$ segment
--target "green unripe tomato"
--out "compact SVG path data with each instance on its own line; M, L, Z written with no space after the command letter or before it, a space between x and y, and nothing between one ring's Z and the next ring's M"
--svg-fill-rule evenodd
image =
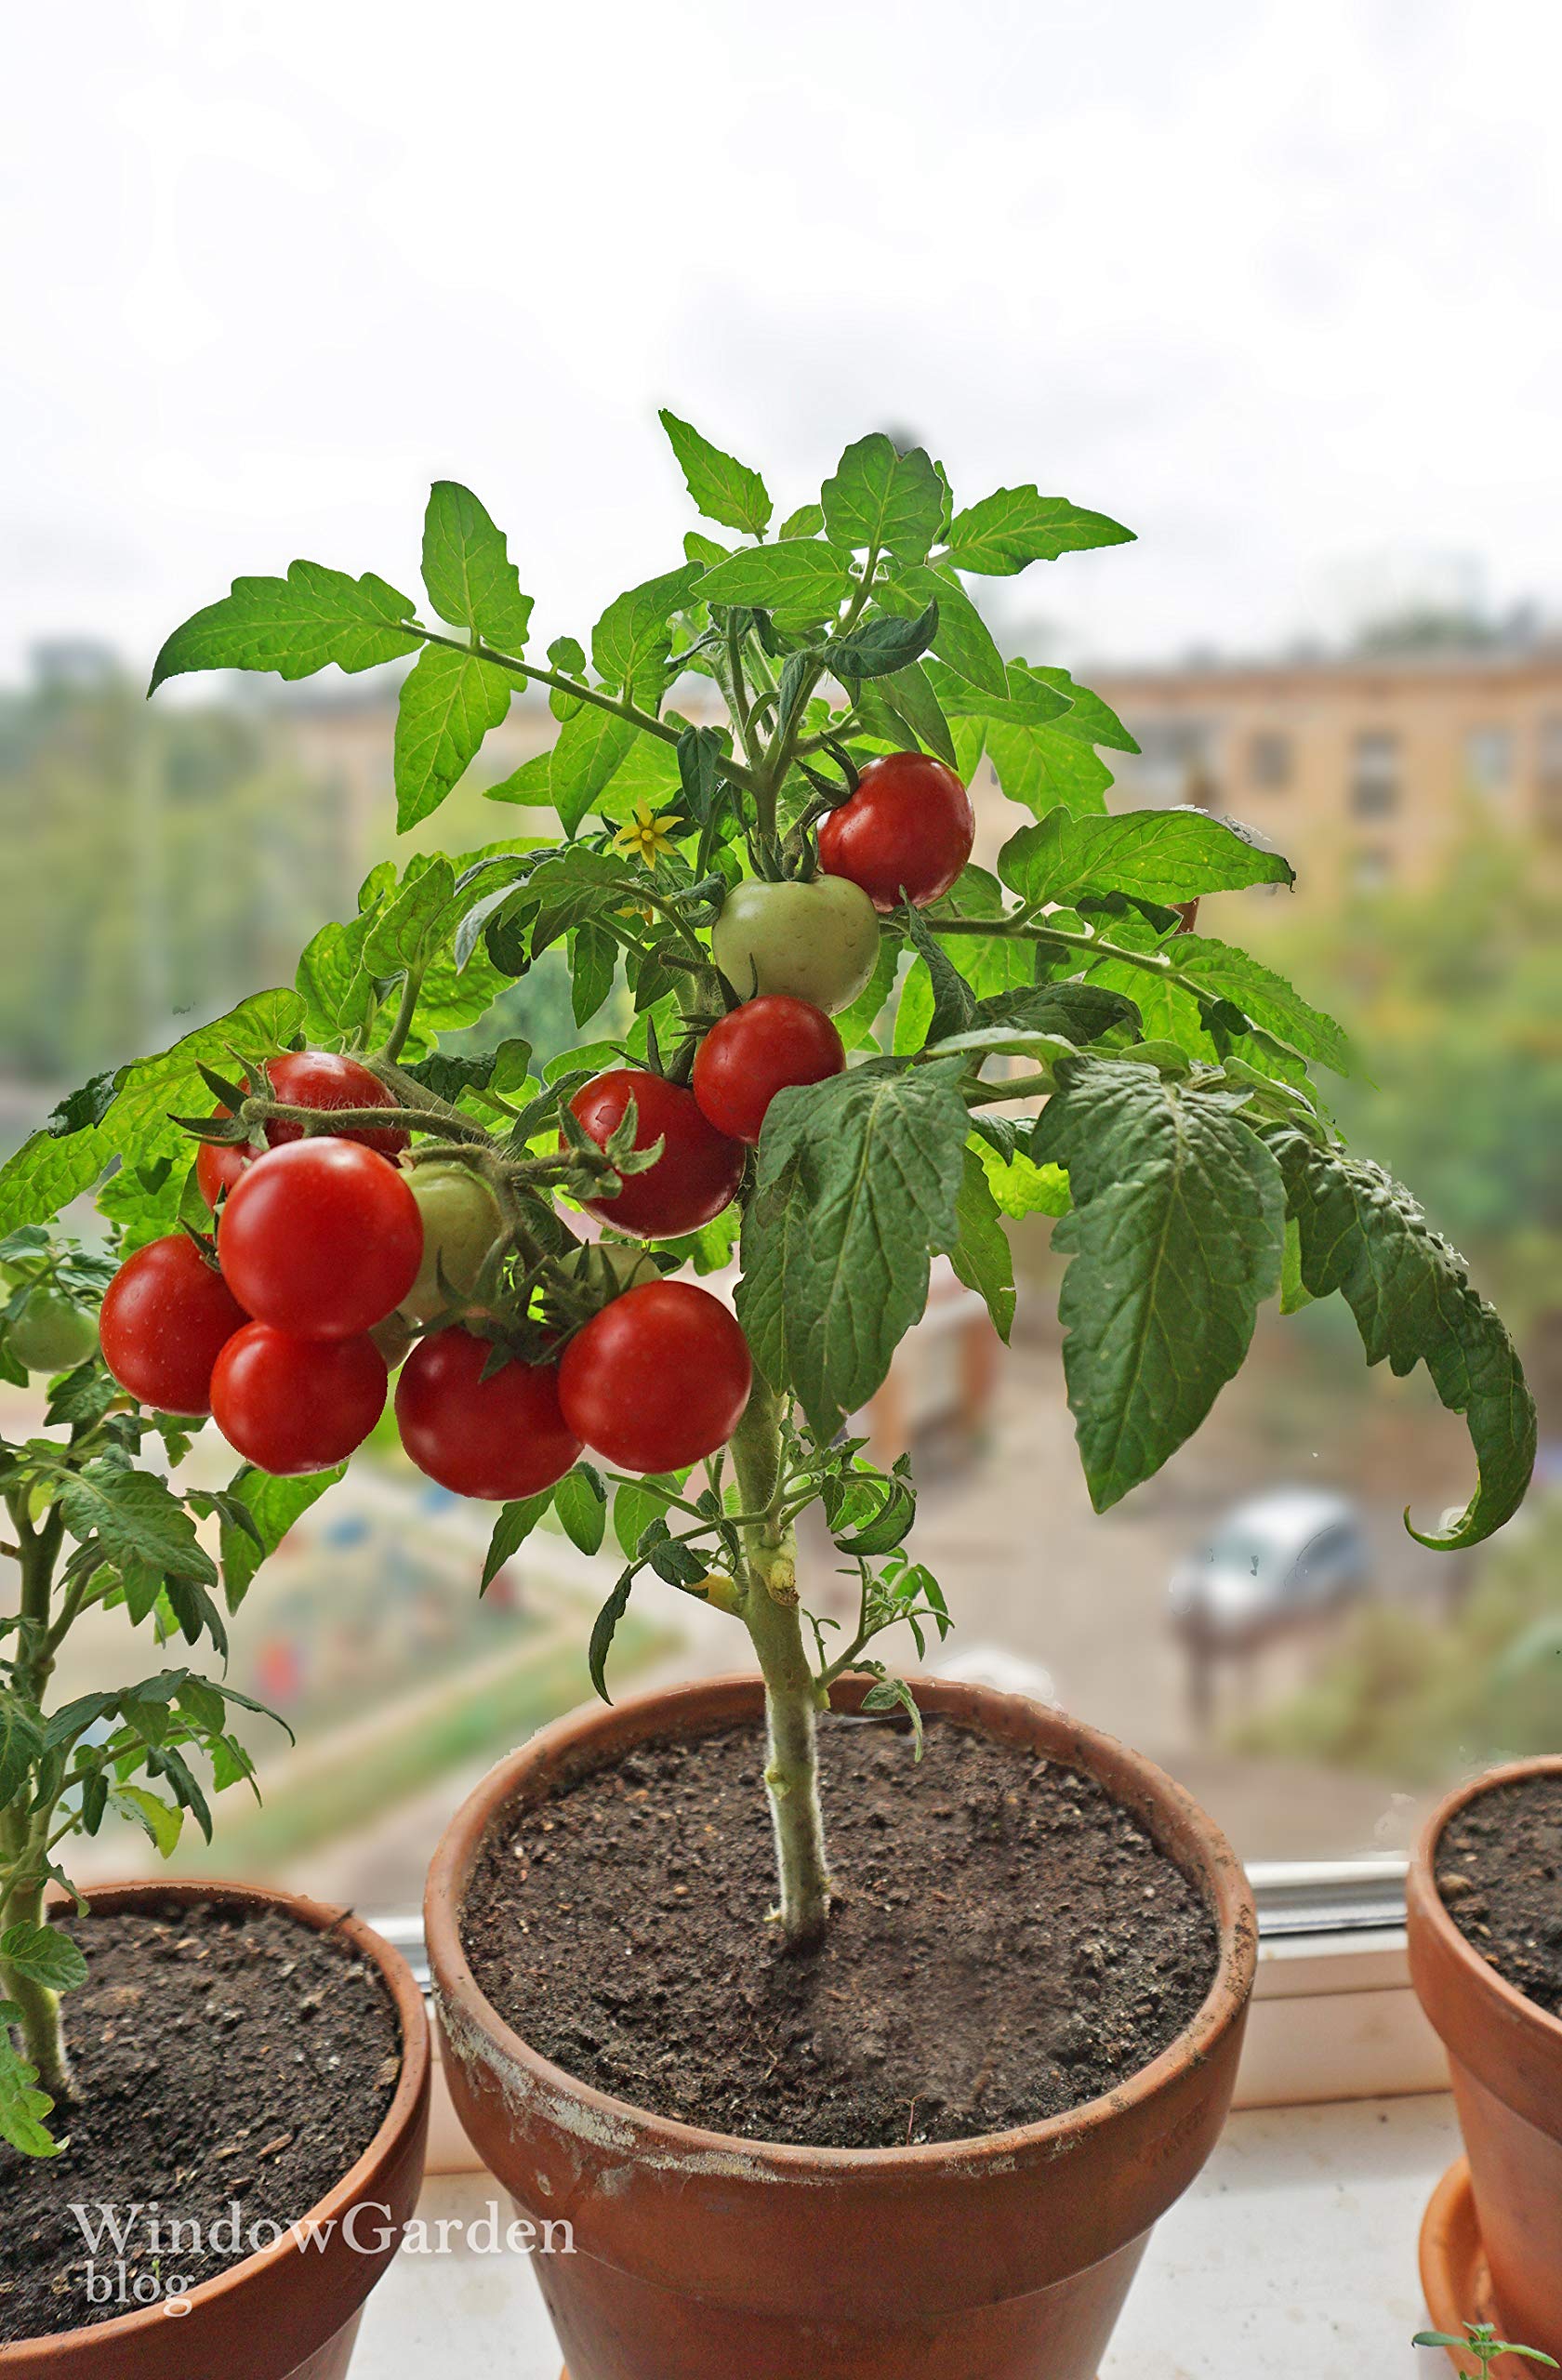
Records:
M745 880L730 891L710 932L714 961L743 1000L761 994L790 994L831 1014L847 1007L867 988L879 957L880 924L870 898L858 885L843 877L820 876L811 882Z
M495 1192L477 1171L461 1162L435 1160L408 1168L406 1177L418 1208L424 1236L422 1259L414 1283L400 1309L421 1323L445 1309L450 1302L449 1291L466 1293L474 1287L484 1261L500 1232L502 1220ZM441 1272L449 1289L441 1286Z
M6 1329L6 1344L9 1353L30 1372L53 1375L73 1368L98 1351L99 1336L95 1316L57 1289L40 1287L33 1289L20 1312Z
M663 1272L644 1249L629 1241L608 1239L582 1244L563 1258L563 1268L587 1284L606 1302L631 1289L662 1279Z

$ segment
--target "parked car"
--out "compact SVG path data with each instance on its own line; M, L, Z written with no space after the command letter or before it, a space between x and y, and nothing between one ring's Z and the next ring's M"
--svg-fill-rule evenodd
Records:
M1179 1632L1217 1650L1238 1650L1298 1621L1353 1600L1369 1587L1372 1566L1361 1517L1348 1498L1309 1488L1286 1488L1247 1501L1231 1510L1201 1552L1182 1563L1171 1578L1169 1594L1172 1622Z

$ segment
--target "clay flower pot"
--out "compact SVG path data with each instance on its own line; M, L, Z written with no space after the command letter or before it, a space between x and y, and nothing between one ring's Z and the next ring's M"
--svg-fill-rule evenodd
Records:
M1456 1813L1494 1787L1562 1770L1562 1756L1518 1761L1472 1780L1449 1796L1426 1821L1411 1862L1407 1891L1410 1974L1420 2002L1448 2052L1455 2097L1468 2157L1468 2184L1457 2166L1434 2198L1421 2239L1423 2283L1438 2326L1455 2331L1464 2320L1495 2319L1502 2334L1562 2359L1562 2022L1498 1975L1455 1925L1436 1888L1436 1867L1442 1834ZM1452 2241L1477 2226L1480 2254L1458 2259ZM1490 2295L1489 2306L1458 2304L1450 2320L1444 2317L1459 2289ZM1473 2217L1462 2205L1466 2187L1473 2199Z
M390 2107L369 2147L325 2197L298 2216L333 2227L324 2248L285 2238L190 2291L178 2318L159 2304L94 2325L0 2347L2 2380L192 2380L192 2375L221 2375L221 2380L339 2380L347 2373L364 2304L399 2246L401 2230L413 2213L422 2178L430 2094L430 2046L422 1995L403 1958L351 1912L307 1898L235 1883L144 1882L99 1888L86 1896L97 1912L213 1902L245 1910L274 1910L318 1932L332 1931L380 1975L395 2004L401 2034L402 2073ZM360 2253L342 2228L355 2207L364 2208L354 2236L367 2243ZM382 2228L390 2234L390 2245L376 2245Z
M1191 2183L1213 2146L1229 2107L1255 1961L1256 1927L1245 1878L1224 1840L1193 1803L1154 1766L1100 1734L1024 1699L948 1680L913 1680L922 1709L1092 1774L1204 1887L1219 1927L1218 1970L1203 2007L1172 2046L1108 2097L1028 2127L954 2143L868 2151L779 2145L710 2133L619 2102L564 2074L507 2027L476 1987L459 1939L463 1896L488 1826L510 1805L544 1802L559 1780L622 1755L645 1739L761 1723L759 1679L737 1676L587 1711L550 1726L491 1772L452 1821L430 1870L425 1918L451 2091L469 2136L526 2215L572 2224L575 2252L538 2258L540 2280L575 2380L1092 2380L1156 2219ZM867 1682L845 1682L837 1707L856 1708Z

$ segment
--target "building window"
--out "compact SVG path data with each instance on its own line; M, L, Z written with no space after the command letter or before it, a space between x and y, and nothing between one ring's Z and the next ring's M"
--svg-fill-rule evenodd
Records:
M1366 893L1380 892L1386 888L1393 877L1394 864L1392 853L1382 846L1367 846L1357 849L1350 861L1350 879L1353 890Z
M1502 796L1510 789L1514 775L1514 736L1509 727L1484 724L1471 730L1465 737L1465 769L1470 784L1478 794L1488 797Z
M1250 739L1248 758L1249 783L1256 789L1274 791L1285 789L1291 780L1291 741L1289 735L1276 731L1258 731Z
M1213 787L1214 730L1205 721L1160 719L1132 722L1142 748L1132 776L1134 790L1146 806L1161 808L1190 803L1208 808Z
M1398 737L1390 732L1371 731L1357 734L1353 749L1349 804L1355 815L1364 817L1381 817L1392 814L1398 808L1400 792Z

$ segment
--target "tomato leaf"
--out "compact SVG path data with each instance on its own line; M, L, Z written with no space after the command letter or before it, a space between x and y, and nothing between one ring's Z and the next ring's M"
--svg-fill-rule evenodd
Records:
M483 1567L480 1593L484 1593L552 1504L555 1491L552 1488L527 1498L511 1501L503 1506L495 1524Z
M1023 827L1003 846L999 857L999 875L1026 902L1077 903L1081 897L1115 893L1170 906L1214 891L1262 883L1292 883L1293 872L1281 855L1252 841L1230 823L1196 810L1142 810L1084 818L1057 808L1035 825Z
M422 574L430 601L440 616L449 624L473 632L496 648L516 656L524 649L534 601L521 591L518 574L509 557L507 541L475 495L454 481L438 481L432 486L425 517L422 549Z
M1103 514L1079 509L1061 497L1042 497L1034 484L1000 490L954 516L949 534L947 560L958 568L986 575L1013 575L1036 560L1052 560L1066 552L1132 541L1134 534Z
M440 806L480 747L487 731L502 722L509 709L513 682L502 669L468 653L432 644L426 648L402 685L394 743L394 768L399 831L405 832Z
M915 618L883 611L874 612L846 638L829 640L821 647L822 659L839 680L881 679L907 668L930 648L938 626L938 606L936 598Z
M50 2096L37 2088L37 2069L14 2044L9 2028L20 2020L21 2011L15 2003L0 1998L0 2135L24 2156L43 2158L59 2155L66 2144L54 2139L44 2121L55 2105Z
M632 723L597 707L586 707L565 722L552 751L549 787L551 802L566 836L572 839L636 743L638 732Z
M1329 1015L1309 1005L1285 979L1242 951L1208 936L1179 936L1171 953L1180 972L1194 977L1202 986L1238 1006L1260 1028L1276 1035L1307 1059L1324 1064L1344 1077L1358 1072L1355 1053L1344 1029Z
M1405 1375L1423 1361L1442 1404L1466 1420L1478 1463L1478 1486L1463 1514L1444 1531L1410 1531L1425 1545L1446 1549L1473 1545L1491 1534L1516 1512L1531 1477L1537 1450L1537 1412L1517 1355L1498 1316L1470 1285L1465 1261L1429 1224L1414 1197L1371 1161L1317 1145L1299 1132L1282 1127L1269 1136L1285 1179L1289 1210L1297 1226L1300 1280L1315 1298L1340 1291L1356 1317L1369 1365L1387 1359L1395 1375Z
M158 654L148 692L179 673L227 668L273 671L294 681L335 662L345 673L355 673L415 650L421 638L411 625L414 603L372 573L360 578L298 559L283 578L255 576L234 580L230 595L199 611L172 633Z
M554 1505L564 1530L580 1552L589 1555L597 1554L602 1544L606 1524L606 1494L601 1476L590 1463L580 1461L553 1488Z
M607 686L629 694L643 709L656 710L668 676L672 615L685 607L704 575L701 564L692 562L652 579L614 599L592 630L592 657L595 669Z
M8 1805L24 1785L33 1763L41 1755L45 1744L43 1715L37 1706L17 1690L0 1687L0 1804Z
M778 617L809 623L836 611L852 583L845 557L827 544L814 539L790 539L733 554L708 571L698 583L699 600L721 605L759 606L773 611Z
M772 516L772 502L761 476L707 441L694 427L663 407L658 416L682 471L691 498L703 517L758 537L762 536ZM783 534L799 534L789 522Z
M938 608L936 629L930 641L933 654L972 685L1000 699L1007 697L1008 679L1005 664L986 623L955 575L929 566L916 565L902 569L894 580L875 587L876 599L886 607L912 614L934 602Z
M601 1608L593 1626L589 1647L589 1669L593 1687L603 1701L611 1703L612 1699L606 1690L605 1663L618 1623L628 1607L634 1577L633 1567L627 1567L620 1575L608 1597Z
M1101 1512L1156 1472L1199 1424L1247 1354L1260 1302L1278 1288L1284 1229L1284 1188L1274 1155L1242 1117L1237 1094L1197 1091L1131 1063L1086 1058L1042 1111L1030 1144L1033 1160L1060 1164L1067 1171L1073 1209L1053 1232L1053 1250L1069 1258L1059 1304L1068 1395L1092 1503Z
M948 1253L956 1276L983 1298L999 1338L1007 1344L1011 1334L1016 1301L1012 1251L982 1157L968 1146L957 1205L958 1235Z
M234 1510L220 1507L219 1553L228 1611L236 1613L263 1561L275 1553L298 1520L345 1474L346 1464L296 1477L276 1477L246 1464L236 1473L226 1493ZM240 1510L248 1516L249 1527L240 1519Z
M75 1941L57 1924L22 1922L8 1926L0 1936L0 1958L12 1971L58 1993L79 1988L87 1979L87 1962Z
M943 508L943 489L934 465L920 446L901 456L887 434L876 432L848 447L821 494L826 532L832 544L845 549L870 549L913 563L923 560L938 530Z
M814 1086L785 1090L771 1103L761 1141L755 1198L744 1221L737 1307L757 1362L773 1385L797 1392L817 1434L826 1439L882 1384L894 1346L925 1306L932 1250L949 1245L958 1232L957 1200L963 1171L964 1105L955 1086L965 1070L959 1061L905 1072L871 1064Z

